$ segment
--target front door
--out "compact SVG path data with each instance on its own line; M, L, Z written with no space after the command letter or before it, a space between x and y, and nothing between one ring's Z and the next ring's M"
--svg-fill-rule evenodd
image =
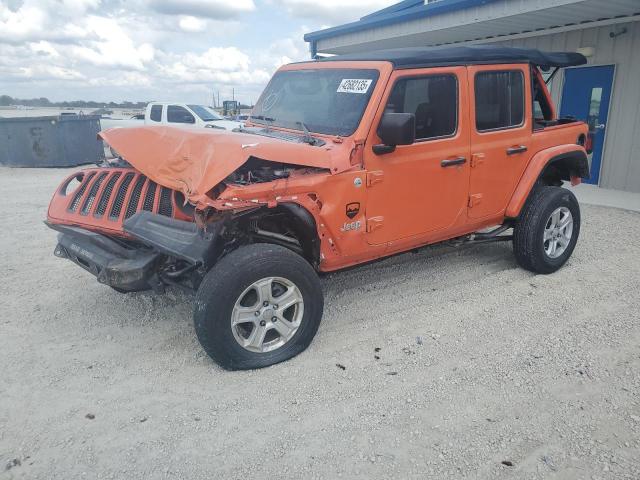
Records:
M561 107L561 116L572 116L587 122L592 140L592 153L590 157L590 178L584 182L598 184L607 123L607 119L612 89L614 70L613 65L570 68L565 71Z
M530 69L529 65L515 64L511 65L469 66L469 85L473 92L471 108L471 143L472 163L469 192L469 217L476 219L499 217L504 212L513 192L531 157L530 145L532 132L531 94Z
M468 192L469 158L468 91L465 67L446 67L394 72L390 80L388 89L383 99L384 111L380 111L375 118L365 151L365 163L367 170L367 204L366 208L368 241L372 246L417 236L449 227L465 212ZM413 145L397 146L394 152L378 155L374 154L371 146L381 142L376 133L377 127L384 112L398 113L414 113L416 118L416 141Z

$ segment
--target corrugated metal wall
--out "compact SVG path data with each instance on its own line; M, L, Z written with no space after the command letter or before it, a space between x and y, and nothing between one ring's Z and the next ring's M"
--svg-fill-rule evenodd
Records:
M514 40L499 43L510 46L521 46L553 51L574 51L581 47L594 47L595 55L588 60L590 65L615 65L615 76L603 155L600 182L600 187L640 192L640 22L607 26ZM553 81L552 93L558 105L561 97L563 82L563 78L561 74ZM609 35L613 31L621 31L625 27L628 32L613 39Z

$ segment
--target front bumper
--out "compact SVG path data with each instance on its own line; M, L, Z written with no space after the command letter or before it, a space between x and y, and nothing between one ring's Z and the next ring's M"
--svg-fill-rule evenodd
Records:
M161 293L165 283L175 284L182 275L200 269L208 270L218 256L221 224L212 224L206 231L197 227L195 223L178 220L147 212L139 212L124 222L124 230L135 242L127 242L81 228L46 222L49 227L59 232L57 245L54 252L56 256L69 259L97 277L99 282L124 291L132 291L152 289Z
M156 272L161 254L150 249L131 248L104 235L75 227L48 224L49 226L60 232L58 236L58 243L53 253L58 257L68 259L94 275L100 283L125 291L133 291L146 290L152 288L157 289L161 284L157 277Z

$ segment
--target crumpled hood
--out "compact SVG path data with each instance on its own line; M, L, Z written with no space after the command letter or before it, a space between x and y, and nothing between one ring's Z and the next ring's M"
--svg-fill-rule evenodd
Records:
M277 162L328 169L333 173L337 173L345 169L334 164L336 156L331 155L332 144L318 147L263 136L212 129L186 129L171 127L147 126L143 127L109 129L99 133L100 137L131 165L158 184L180 191L188 198L195 202L215 186L241 166L251 157Z

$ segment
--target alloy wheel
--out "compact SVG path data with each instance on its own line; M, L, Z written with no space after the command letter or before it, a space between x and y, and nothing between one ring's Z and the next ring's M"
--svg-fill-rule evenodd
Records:
M293 337L300 327L304 312L304 301L300 290L294 283L284 278L276 277L267 277L253 283L243 291L236 301L232 312L231 325L234 337L238 343L247 350L257 353L266 353L282 347Z
M543 238L545 252L547 256L554 259L559 257L565 252L569 245L573 234L573 217L569 209L563 206L558 208L552 212L546 223Z

